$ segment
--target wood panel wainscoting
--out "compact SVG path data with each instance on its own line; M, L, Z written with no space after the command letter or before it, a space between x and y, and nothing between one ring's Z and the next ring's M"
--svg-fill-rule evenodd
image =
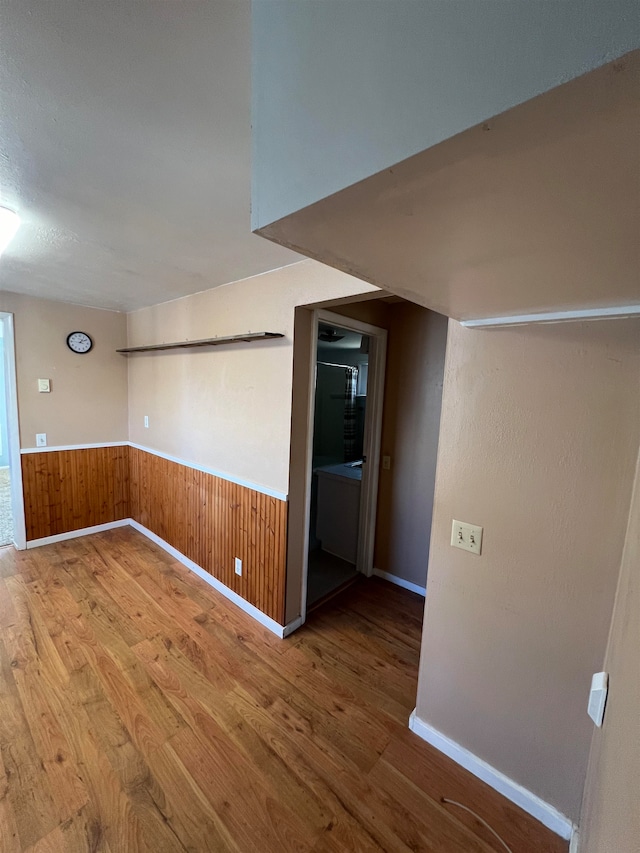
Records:
M130 446L130 516L165 541L278 623L284 625L284 594L285 590L287 502L203 471L186 466ZM242 576L235 574L234 560L237 556L243 561Z
M129 446L107 446L33 453L26 453L21 456L27 541L34 540L123 519L129 518Z
M31 541L120 520L133 519L279 624L284 625L287 505L286 501L136 447L123 445L22 454L22 464L27 540ZM242 559L242 576L234 574L235 557Z

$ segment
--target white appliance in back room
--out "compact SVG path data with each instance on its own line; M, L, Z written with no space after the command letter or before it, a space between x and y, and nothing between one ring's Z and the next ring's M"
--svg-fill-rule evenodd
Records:
M348 562L356 564L357 555L361 484L362 476L362 462L357 462L324 466L317 469L318 483L316 534L322 545L323 550Z

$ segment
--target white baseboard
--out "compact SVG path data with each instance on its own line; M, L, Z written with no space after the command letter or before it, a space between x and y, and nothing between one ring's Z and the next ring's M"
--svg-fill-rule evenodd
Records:
M579 849L579 831L577 827L574 827L571 838L569 848L569 853L578 853Z
M574 826L569 819L552 806L487 763L419 718L414 708L409 720L409 727L414 733L486 783L539 821L562 838L568 840L572 837Z
M127 518L115 521L83 528L63 533L37 539L27 541L26 545L27 549L30 549L54 543L81 537L129 525L131 520Z
M408 581L396 575L374 568L373 569L373 575L425 597L426 595L426 588Z
M304 619L301 615L294 620L284 626L282 635L284 639L304 624Z
M128 523L136 530L144 535L200 577L211 586L258 622L282 639L285 635L285 630L290 626L282 626L207 572L164 540L148 529L131 518Z
M30 549L58 542L81 537L125 526L130 526L148 538L196 574L251 617L282 639L302 625L301 617L285 626L279 624L203 569L153 532L129 517L121 520L79 529L65 533L28 541L26 548Z

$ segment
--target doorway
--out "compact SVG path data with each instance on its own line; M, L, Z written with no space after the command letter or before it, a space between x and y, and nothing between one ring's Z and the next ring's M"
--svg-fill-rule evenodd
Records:
M0 312L0 363L2 367L0 371L0 548L13 544L20 550L26 548L26 539L19 434L13 315L8 313Z
M386 347L386 330L325 311L314 311L313 340L314 389L311 398L308 474L309 489L307 522L308 538L303 607L305 613L352 583L360 573L369 576L372 572L379 454Z
M425 597L426 591L445 362L448 327L448 318L385 292L322 304L296 307L294 325L286 590L284 636L288 636L307 621L307 571L311 546L311 496L313 491L315 400L319 326L353 330L370 337L366 401L364 452L368 462L362 466L361 499L368 502L369 512L361 512L359 522L364 548L358 546L356 570L359 578L373 575ZM344 597L334 603L340 607ZM359 585L364 593L368 585Z

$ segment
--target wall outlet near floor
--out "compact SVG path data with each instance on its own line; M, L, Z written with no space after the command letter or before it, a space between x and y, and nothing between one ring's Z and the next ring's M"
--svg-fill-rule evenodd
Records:
M481 527L458 521L454 519L452 523L451 542L451 546L466 550L477 555L481 555L483 528Z
M242 574L242 560L238 557L234 558L234 566L235 574L241 576Z
M145 428L149 428L149 419L148 415L145 415L144 418L144 426Z
M42 433L44 434L36 434L36 446L39 447L43 447L47 446L47 438L46 434Z

